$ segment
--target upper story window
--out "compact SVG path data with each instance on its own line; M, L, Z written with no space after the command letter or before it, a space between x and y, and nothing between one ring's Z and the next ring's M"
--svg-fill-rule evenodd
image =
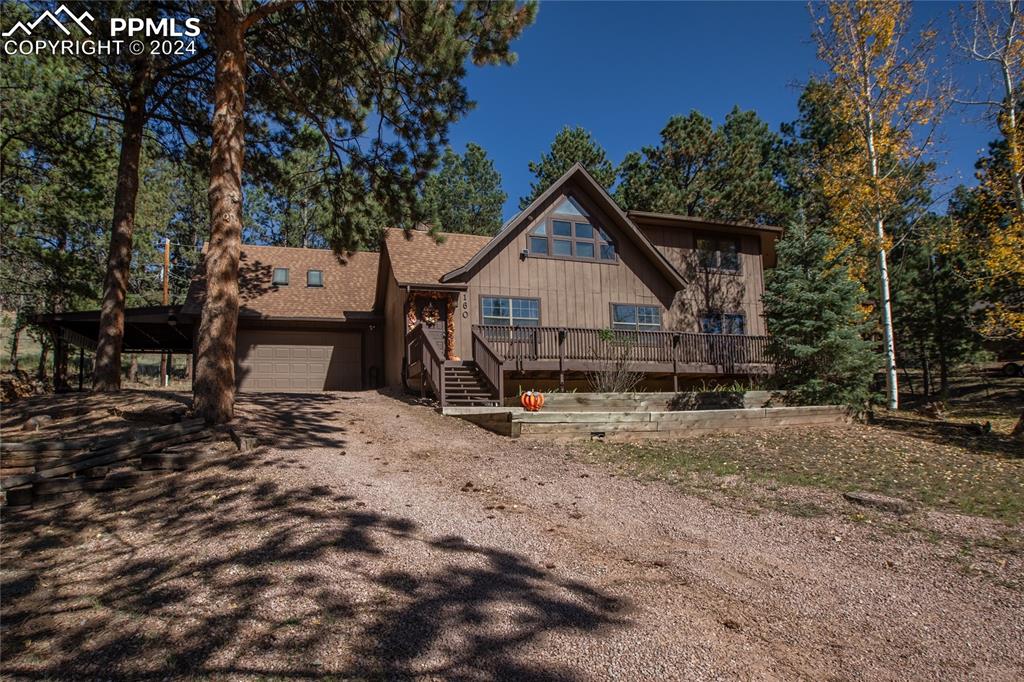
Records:
M481 300L481 314L483 324L488 325L517 326L538 326L540 322L540 299L524 298L494 297L483 296Z
M708 334L734 334L741 335L745 334L745 316L740 313L731 314L714 312L703 315L700 319L701 332Z
M275 285L289 285L289 268L274 268L272 283Z
M739 272L740 268L739 249L739 240L735 238L698 235L696 242L698 258L702 268L720 270L728 272Z
M530 231L528 238L528 251L532 255L581 260L613 262L617 259L614 244L605 231L594 224L576 203L569 199L564 199L545 220Z
M661 311L659 307L627 304L612 304L612 325L614 329L621 330L648 331L656 331L661 329Z
M323 271L319 270L307 270L307 287L323 287Z

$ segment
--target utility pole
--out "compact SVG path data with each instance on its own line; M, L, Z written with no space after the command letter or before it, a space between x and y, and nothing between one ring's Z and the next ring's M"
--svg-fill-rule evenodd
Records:
M164 243L164 255L162 273L163 286L162 299L163 306L169 305L169 277L170 255L170 242L169 238L165 238ZM161 352L160 385L165 387L169 385L169 373L171 369L168 362L170 357L168 353Z

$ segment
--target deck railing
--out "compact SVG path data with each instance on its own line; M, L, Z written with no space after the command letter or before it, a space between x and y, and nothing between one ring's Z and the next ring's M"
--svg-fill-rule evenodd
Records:
M423 329L422 324L418 324L406 335L406 352L410 376L414 367L419 366L420 370L420 381L421 395L429 387L441 404L445 405L445 388L444 373L445 361L443 352L438 348L435 342Z
M501 398L504 394L504 384L503 359L490 345L475 327L472 332L472 348L473 358L477 366L490 385L491 389Z
M525 361L556 360L562 363L569 361L587 361L605 357L618 356L624 344L628 345L630 360L638 364L681 365L716 365L727 369L737 365L770 363L767 347L769 337L761 336L692 333L668 331L635 331L564 327L541 327L485 325L473 325L474 336L479 336L502 361L519 365Z

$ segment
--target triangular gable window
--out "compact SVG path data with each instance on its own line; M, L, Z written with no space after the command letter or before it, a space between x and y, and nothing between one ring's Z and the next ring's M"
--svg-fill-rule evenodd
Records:
M598 226L572 198L566 197L552 210L544 220L530 231L528 239L528 250L531 255L545 257L578 260L613 262L617 261L616 248L604 229Z
M559 205L554 208L553 212L560 214L584 217L588 215L575 201L567 197Z

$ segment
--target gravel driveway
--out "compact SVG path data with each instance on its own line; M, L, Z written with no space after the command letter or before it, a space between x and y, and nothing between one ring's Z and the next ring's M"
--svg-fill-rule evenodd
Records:
M751 515L683 495L666 484L641 482L568 456L568 446L508 440L385 394L346 393L314 396L249 395L240 405L243 417L269 445L252 453L224 454L189 471L162 475L141 490L98 496L63 508L18 514L3 520L3 673L11 679L67 678L136 679L194 678L549 679L693 680L714 679L939 679L1004 680L1024 678L1024 595L988 579L965 575L921 534L889 535L838 516L804 519L773 512Z

